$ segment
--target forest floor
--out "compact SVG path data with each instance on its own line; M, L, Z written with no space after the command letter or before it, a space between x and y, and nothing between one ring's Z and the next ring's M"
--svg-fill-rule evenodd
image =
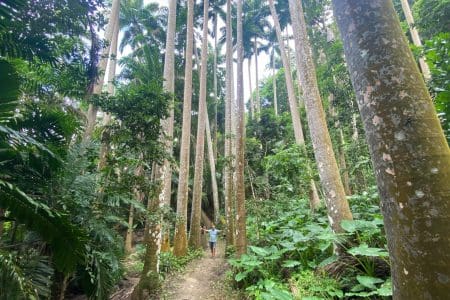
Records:
M175 273L167 277L163 284L160 299L163 300L233 300L244 299L244 297L231 287L228 280L227 273L229 266L225 258L225 243L219 240L216 251L216 257L212 259L209 249L204 251L203 256L190 262L182 272ZM129 299L135 285L139 282L139 278L131 276L123 281L120 288L110 299L113 300L125 300Z
M225 251L224 243L219 240L216 252L216 257L212 259L209 249L205 251L203 257L190 262L183 272L168 278L164 283L163 290L162 299L169 300L232 300L243 299L229 285L229 280L227 280L227 272L229 268L225 258Z

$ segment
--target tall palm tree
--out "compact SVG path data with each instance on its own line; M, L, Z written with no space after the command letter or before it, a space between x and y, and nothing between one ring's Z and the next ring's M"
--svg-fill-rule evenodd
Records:
M200 233L201 210L203 177L204 147L206 123L206 104L207 82L207 69L208 47L208 11L209 1L207 0L203 2L204 9L202 41L201 64L200 89L198 113L196 149L195 158L194 180L190 231L189 244L196 248L201 248Z
M313 145L315 157L318 165L319 174L325 194L328 217L333 231L342 233L341 220L351 220L352 216L340 176L325 118L325 114L322 106L320 94L317 83L316 73L306 29L306 24L303 12L302 4L300 0L289 0L289 6L292 22L296 52L296 60L298 75L304 94L304 99L310 133Z
M174 239L174 254L177 256L184 256L187 252L187 215L188 193L189 171L190 146L191 124L192 81L192 62L194 30L193 31L194 8L194 0L189 0L187 10L187 38L185 56L185 80L184 91L183 110L182 131L180 155L179 181L177 195L177 218Z
M159 253L161 248L162 222L162 218L152 218L148 217L146 223L144 235L145 235L146 251L144 259L144 266L140 281L134 293L141 299L146 289L151 295L153 287L157 286L159 278ZM165 55L163 77L164 79L163 88L165 92L173 93L174 89L174 52L175 36L176 14L176 0L169 1L168 27L166 39ZM170 204L170 180L167 188L168 176L171 180L171 171L169 163L166 158L162 166L156 167L156 178L161 180L162 187L159 195L149 197L147 208L149 213L153 213L157 212L160 206ZM165 135L165 150L170 156L172 151L172 145L171 138L173 134L173 109L167 119L161 121L162 129Z
M304 153L306 153L305 142L298 106L293 83L290 61L286 53L286 46L282 36L281 27L273 0L269 0L269 4L271 13L274 23L277 38L283 65L288 95L288 100L290 108L292 121L294 129L294 134L296 143L303 149ZM313 211L319 206L320 201L315 183L312 178L310 181L310 206ZM311 173L309 165L308 167L308 172Z
M224 174L225 214L227 227L226 240L228 245L234 245L234 215L234 188L232 174L232 131L233 89L233 54L232 35L233 35L231 19L232 13L232 9L231 0L227 0L226 31L226 90L225 113L225 131L224 154L226 161L224 168Z
M238 256L246 253L247 244L246 231L245 190L244 172L245 162L244 152L245 142L245 109L244 104L243 81L243 27L242 4L242 0L238 0L237 3L237 70L237 125L236 148L236 252Z
M166 32L162 29L167 27L167 16L157 3L144 4L144 0L122 0L122 3L120 11L120 20L122 35L122 39L119 46L119 50L123 52L126 46L130 46L133 51L139 50L144 45L149 44L160 47L160 49L164 47Z
M218 25L219 17L223 20L225 20L225 13L222 7L226 4L226 0L214 0L210 2L210 7L209 18L213 23L213 30L211 35L214 39L214 50L213 73L213 88L214 110L214 120L212 128L213 128L212 134L214 158L217 159L217 143L218 121L218 105L219 101L218 94L217 69L218 50Z

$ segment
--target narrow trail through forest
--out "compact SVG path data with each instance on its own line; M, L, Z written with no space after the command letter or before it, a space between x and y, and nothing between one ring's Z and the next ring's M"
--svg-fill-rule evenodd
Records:
M162 299L171 300L221 300L225 299L230 300L239 299L230 290L226 285L226 274L229 267L224 256L224 243L219 241L217 248L216 258L212 258L208 248L205 252L202 258L193 261L189 264L184 272L176 275L166 281L164 285Z

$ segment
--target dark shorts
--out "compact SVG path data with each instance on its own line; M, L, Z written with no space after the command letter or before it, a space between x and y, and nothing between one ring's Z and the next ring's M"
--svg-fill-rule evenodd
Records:
M216 242L211 242L210 240L209 245L211 250L212 250L216 248Z

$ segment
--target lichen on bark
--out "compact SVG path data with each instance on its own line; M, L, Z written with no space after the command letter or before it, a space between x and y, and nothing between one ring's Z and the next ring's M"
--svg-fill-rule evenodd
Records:
M362 1L354 0L339 1L333 0L334 11L343 40L346 59L357 98L376 175L388 242L392 271L394 299L446 299L450 293L450 239L448 233L450 229L450 152L430 97L401 28L391 1L385 0Z

